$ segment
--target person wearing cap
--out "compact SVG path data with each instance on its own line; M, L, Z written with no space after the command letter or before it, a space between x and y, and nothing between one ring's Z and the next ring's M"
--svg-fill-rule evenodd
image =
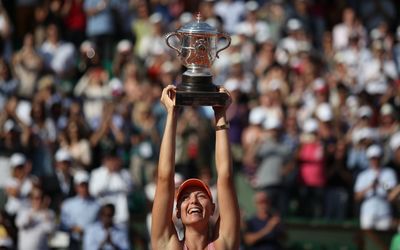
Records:
M16 216L15 223L18 229L18 249L43 250L49 250L49 236L56 229L56 225L55 221L56 217L54 211L49 209L50 199L40 187L34 187L30 194L30 205L26 208L21 210Z
M360 206L360 227L364 230L389 230L392 224L393 215L390 202L388 195L393 188L397 185L397 180L396 175L393 169L385 167L383 167L381 160L383 156L383 151L380 145L374 144L367 148L366 154L369 160L369 168L363 171L357 176L354 187L355 200Z
M257 165L257 161L254 159L252 149L254 144L263 133L262 125L267 115L265 111L262 107L255 107L250 110L248 118L248 125L244 129L242 133L241 139L241 143L243 150L243 161L242 159L243 169L244 173L250 183L254 180L256 172Z
M12 176L6 181L5 185L5 189L7 197L7 201L5 205L5 209L7 213L11 216L15 216L21 209L28 207L29 201L29 195L34 185L33 179L29 176L30 168L30 164L24 154L17 152L11 155L9 163L12 170Z
M69 152L65 148L61 148L56 151L54 158L54 174L47 176L42 176L40 179L41 186L42 186L45 193L51 198L51 202L50 207L58 213L60 210L60 206L63 200L70 197L74 196L75 194L73 186L72 165L72 158Z
M60 229L67 232L70 237L70 242L69 249L73 250L76 249L81 249L81 246L84 233L86 227L96 221L100 206L96 199L90 195L88 186L89 180L89 174L86 172L81 170L74 173L74 184L76 195L70 198L64 200L61 206L60 223Z
M150 33L143 36L138 45L137 43L137 54L142 60L146 60L148 65L152 60L151 58L156 55L161 55L168 52L169 50L165 42L165 31L166 33L165 24L165 20L163 20L163 14L156 12L149 17L150 25L151 23Z
M178 108L174 105L174 96L175 86L169 84L162 92L161 100L167 111L167 115L165 128L160 150L156 191L152 210L151 245L154 250L174 249L239 249L240 239L240 218L238 202L232 177L233 173L228 131L229 126L225 114L230 102L225 107L214 107L216 127L216 145L215 157L217 176L218 205L221 212L217 225L210 225L210 219L215 209L215 205L212 201L212 195L208 186L202 181L198 179L189 179L183 182L176 194L174 186L175 160L175 144ZM176 217L181 220L184 227L184 238L180 240L172 222L173 216L173 206L175 197L177 201ZM219 91L229 94L223 87Z
M282 123L279 117L272 116L267 116L262 125L263 132L252 145L252 149L251 150L258 166L256 172L253 185L255 189L265 191L269 196L273 209L278 209L283 214L285 214L287 206L286 202L288 197L284 191L284 180L294 167L292 159L293 159L293 154L290 147L283 142L282 129Z
M302 133L300 136L300 141L296 157L296 162L298 167L299 181L299 199L300 197L299 211L300 215L311 218L315 218L322 217L324 212L323 203L324 205L324 190L326 183L326 155L323 143L319 135L319 121L313 118L308 118L304 123L302 129Z
M98 201L101 204L109 203L115 205L115 210L114 223L123 226L127 226L129 221L128 195L132 192L133 186L133 182L130 174L128 170L123 168L121 159L118 154L116 148L104 153L102 165L91 172L91 177L89 183L89 191Z
M388 103L385 103L385 104L381 106L379 113L379 125L378 132L381 138L385 141L389 140L389 137L396 132L400 130L400 124L397 118L397 115L392 105Z
M116 52L114 55L112 65L112 70L113 76L117 77L119 79L123 79L124 69L126 64L134 62L133 44L130 40L126 39L122 39L117 43L116 48Z
M376 129L371 127L364 127L354 130L351 134L352 144L348 152L347 166L355 177L363 170L367 169L369 166L369 161L366 155L366 149L376 141L377 137Z

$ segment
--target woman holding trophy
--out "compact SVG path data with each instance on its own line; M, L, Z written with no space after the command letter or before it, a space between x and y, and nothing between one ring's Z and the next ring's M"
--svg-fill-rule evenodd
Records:
M234 250L239 249L240 239L240 221L239 208L233 178L232 162L227 129L229 128L225 113L231 102L230 95L223 87L218 90L227 94L230 98L225 106L213 106L215 117L216 128L215 161L217 176L218 205L221 212L218 222L214 225L209 221L214 212L215 207L209 187L199 179L190 179L183 182L176 193L174 185L175 163L175 146L178 112L175 103L176 86L168 85L162 92L161 100L167 111L167 118L160 151L156 190L152 212L151 241L153 250L162 250L169 249L176 250L181 249L200 250L211 249L224 250ZM174 203L176 198L176 218L181 219L184 229L184 235L181 241L173 223Z

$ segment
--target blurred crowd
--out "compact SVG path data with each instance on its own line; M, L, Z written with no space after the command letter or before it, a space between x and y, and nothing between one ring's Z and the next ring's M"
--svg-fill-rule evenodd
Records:
M281 219L289 216L334 220L357 219L362 229L388 230L397 228L400 217L400 37L399 2L388 0L337 0L333 1L297 0L170 0L18 0L0 2L0 188L4 194L0 223L0 249L46 250L52 238L54 246L67 244L72 249L112 249L147 248L149 237L131 226L150 211L154 191L158 152L166 114L159 100L162 89L169 84L179 84L184 69L176 52L165 44L165 35L193 21L198 12L206 23L231 35L231 45L221 52L212 67L214 83L229 90L234 100L228 111L235 173L243 177L255 192L254 203L257 211L254 216L243 210L243 247L250 249L280 249L278 241L284 230ZM181 112L178 123L176 165L176 184L189 177L199 177L214 186L214 128L212 108L208 107L185 107ZM56 232L67 232L67 239L60 237L48 238ZM260 238L250 234L259 230L263 232Z

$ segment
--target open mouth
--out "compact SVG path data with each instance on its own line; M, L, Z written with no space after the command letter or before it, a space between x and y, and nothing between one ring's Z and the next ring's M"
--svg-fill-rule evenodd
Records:
M202 209L197 207L193 207L195 208L191 208L188 210L188 214L201 214L202 213Z

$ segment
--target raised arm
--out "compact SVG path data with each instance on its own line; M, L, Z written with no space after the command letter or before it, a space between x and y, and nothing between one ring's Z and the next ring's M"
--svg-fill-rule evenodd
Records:
M175 160L175 142L177 121L176 108L173 102L175 86L169 85L162 91L161 101L164 105L167 111L167 116L164 133L161 144L158 168L157 183L154 201L152 211L151 240L152 248L155 250L168 249L168 244L173 236L176 236L176 232L172 220L173 206L175 193L174 184Z
M231 151L227 128L228 122L225 113L230 104L230 102L224 107L214 107L216 127L216 148L215 155L217 175L217 183L218 203L220 212L220 222L217 243L218 249L239 249L240 237L240 220L239 207L235 188L233 175ZM228 93L223 87L219 91Z

